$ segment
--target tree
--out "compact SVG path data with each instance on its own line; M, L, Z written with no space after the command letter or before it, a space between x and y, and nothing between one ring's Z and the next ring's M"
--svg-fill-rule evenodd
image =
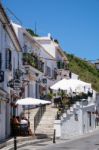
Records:
M27 29L26 28L27 32L30 32L28 33L32 35L30 36L37 36L38 38L39 35L35 33L32 29Z

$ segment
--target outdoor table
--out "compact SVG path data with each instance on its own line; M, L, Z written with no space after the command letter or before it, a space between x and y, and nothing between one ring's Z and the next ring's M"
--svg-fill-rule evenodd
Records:
M28 124L20 124L20 135L24 135L23 136L25 135L29 135L29 128Z

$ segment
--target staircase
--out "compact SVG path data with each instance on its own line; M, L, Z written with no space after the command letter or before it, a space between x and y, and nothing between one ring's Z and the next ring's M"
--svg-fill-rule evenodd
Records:
M86 101L78 101L74 104L67 110L62 114L61 119L65 118L71 115L71 116L75 114L73 113L75 113L80 109L82 108L82 104L83 106L83 107L88 105L89 104L93 103L93 101L89 98L88 97L87 101L85 100ZM85 103L87 102L88 101L88 102L89 103ZM65 117L64 118L64 116L65 116Z
M52 136L54 132L54 125L55 117L57 112L57 108L52 108L52 106L51 105L47 105L46 108L46 110L42 117L42 118L37 128L36 127L36 132L34 133L39 134L40 134L48 136Z
M33 134L34 132L34 118L36 114L37 113L39 108L33 108L35 109L30 109L29 112L29 116L30 128ZM25 110L25 113L24 113L27 119L28 117L28 110Z
M43 115L40 122L39 123L36 129L35 134L40 135L44 135L49 136L53 135L54 129L54 125L55 117L57 113L57 108L52 108L52 107L51 105L47 105L46 108L46 110ZM29 110L29 114L30 128L31 130L33 134L34 132L34 118L36 115L39 109L39 106L38 108L32 109ZM28 118L28 110L25 110L24 115L25 113L26 118Z
M88 126L87 122L86 124L87 111L94 111L94 105L94 101L92 99L88 98L86 102L86 100L84 101L78 102L80 101L78 101L74 104L67 110L61 115L60 120L56 120L55 122L55 126L54 127L56 130L56 137L63 139L65 139L75 136L77 136L90 131L95 128L94 123L91 124L93 124L92 127ZM95 119L93 114L93 117L92 115L93 120ZM91 106L90 108L91 105L93 108L91 109L90 110ZM84 109L82 108L85 108L85 112ZM82 125L85 124L85 126ZM86 117L85 115L86 112ZM56 127L58 126L59 128ZM83 112L82 110L83 109Z

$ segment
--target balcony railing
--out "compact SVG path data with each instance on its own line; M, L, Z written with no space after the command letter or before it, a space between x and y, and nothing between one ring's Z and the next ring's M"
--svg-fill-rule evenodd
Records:
M57 64L57 69L61 69L68 70L69 68L68 64L64 63L66 62L58 61Z
M23 53L23 65L29 65L37 69L42 72L44 72L44 62L42 60L41 61L39 57L31 53Z

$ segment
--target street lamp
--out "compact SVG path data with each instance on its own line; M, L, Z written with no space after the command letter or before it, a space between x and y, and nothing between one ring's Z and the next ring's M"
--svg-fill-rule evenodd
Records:
M15 70L14 75L14 79L11 79L7 84L7 86L15 90L16 91L21 91L23 84L22 86L23 81L20 80L20 77L23 75L21 70L19 68ZM13 136L14 140L14 150L17 150L17 143L16 136L16 132L14 129L14 138ZM13 108L14 112L15 117L16 115L16 110L15 103ZM18 95L19 97L19 94Z

